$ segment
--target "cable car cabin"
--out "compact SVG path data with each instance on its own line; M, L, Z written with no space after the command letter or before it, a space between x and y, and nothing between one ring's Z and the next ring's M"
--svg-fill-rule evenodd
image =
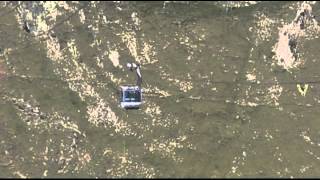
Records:
M142 103L142 92L141 88L138 87L140 86L125 85L127 86L120 86L120 105L122 108L129 109L139 109L139 108Z

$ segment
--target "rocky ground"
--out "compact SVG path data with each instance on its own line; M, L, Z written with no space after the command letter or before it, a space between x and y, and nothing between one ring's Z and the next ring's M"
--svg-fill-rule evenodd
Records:
M0 2L0 177L151 177L319 177L320 154L319 129L319 70L319 22L320 4L314 1L302 2L260 2L256 1L202 2L119 2L62 2L5 2ZM135 82L135 74L125 69L128 62L140 63L143 78L144 104L139 110L124 110L119 107L118 86Z

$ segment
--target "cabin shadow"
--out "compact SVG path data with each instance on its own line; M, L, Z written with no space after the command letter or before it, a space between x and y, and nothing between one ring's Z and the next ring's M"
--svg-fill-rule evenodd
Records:
M126 107L123 109L128 110L137 110L141 108L139 107Z

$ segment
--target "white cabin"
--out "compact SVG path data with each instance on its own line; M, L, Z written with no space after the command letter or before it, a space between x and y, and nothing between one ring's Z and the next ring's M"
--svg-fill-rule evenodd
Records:
M138 109L142 103L142 89L138 86L130 85L126 85L124 86L120 86L120 105L122 108L129 109Z

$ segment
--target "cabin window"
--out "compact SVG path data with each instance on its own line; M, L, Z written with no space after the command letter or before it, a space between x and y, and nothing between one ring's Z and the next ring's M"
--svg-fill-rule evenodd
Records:
M124 96L123 98L123 92L124 91L120 90L120 102L124 102L123 101Z
M125 95L124 100L126 102L141 102L141 94L139 90L132 91L132 90L130 91L125 91Z

